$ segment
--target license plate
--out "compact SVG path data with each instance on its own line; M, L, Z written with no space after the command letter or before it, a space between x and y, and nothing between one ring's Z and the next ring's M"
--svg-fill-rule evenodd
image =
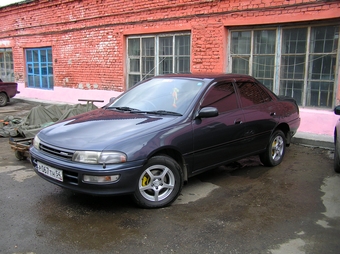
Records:
M52 167L46 165L40 162L37 163L38 171L41 173L52 178L62 182L63 180L63 171L61 170L56 169Z

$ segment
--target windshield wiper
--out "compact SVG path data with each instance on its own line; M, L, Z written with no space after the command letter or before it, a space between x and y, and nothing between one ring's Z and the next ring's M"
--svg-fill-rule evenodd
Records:
M139 113L152 114L165 115L182 116L182 114L176 112L163 110L146 111L138 110L133 110L129 112L134 113Z
M115 109L123 111L131 111L129 112L134 111L140 111L137 109L124 106L122 107L117 107L113 106L115 107L108 107L108 109Z
M113 106L115 107L109 107L106 109L114 109L122 111L127 111L131 113L153 114L164 115L182 116L182 114L176 112L163 110L159 110L147 111L137 109L124 106L122 107L117 107Z

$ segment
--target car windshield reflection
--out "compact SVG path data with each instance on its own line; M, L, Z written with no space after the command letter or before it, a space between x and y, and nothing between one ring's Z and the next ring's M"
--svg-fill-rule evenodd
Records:
M196 96L203 86L202 80L198 80L181 78L156 78L144 82L136 86L115 100L112 104L107 107L110 109L115 109L133 112L134 113L170 114L175 115L183 115Z

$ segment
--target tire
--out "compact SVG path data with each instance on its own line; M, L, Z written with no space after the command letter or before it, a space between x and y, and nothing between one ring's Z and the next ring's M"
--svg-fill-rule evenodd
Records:
M180 167L176 161L171 158L167 156L156 156L151 158L144 167L142 172L138 180L138 183L134 195L134 199L137 205L144 208L159 208L168 206L176 200L182 189L183 185L183 173Z
M272 135L269 141L269 143L264 153L260 154L260 159L262 163L266 166L270 166L270 167L279 165L282 161L285 153L286 145L286 138L284 134L281 130L276 130Z
M8 98L6 94L2 92L0 94L0 107L1 107L5 106L8 102Z
M23 152L19 151L15 151L15 157L19 160L26 160L27 158Z
M336 139L335 143L334 158L334 170L336 173L340 173L340 165L339 150L339 145L336 143L338 143Z

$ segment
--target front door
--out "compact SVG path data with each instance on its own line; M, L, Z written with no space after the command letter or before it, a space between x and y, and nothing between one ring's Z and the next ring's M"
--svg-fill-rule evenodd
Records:
M244 117L235 92L234 85L230 82L222 82L224 83L219 83L210 88L204 97L200 108L209 107L216 107L219 112L219 116L208 118L196 119L193 123L194 156L194 167L193 174L215 166L227 161L241 154L243 149L244 144L242 140L244 136L244 129L243 127Z

